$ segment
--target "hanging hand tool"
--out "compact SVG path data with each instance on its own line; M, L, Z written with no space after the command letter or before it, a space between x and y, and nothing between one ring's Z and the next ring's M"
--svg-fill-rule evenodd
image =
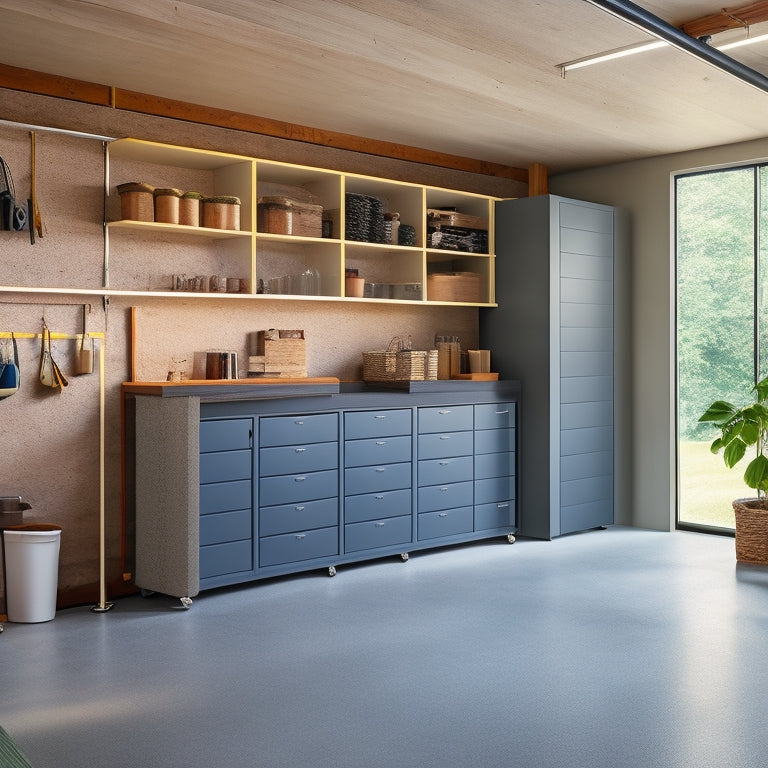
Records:
M37 202L36 193L36 158L35 135L35 131L30 131L31 163L31 194L28 203L29 209L29 220L30 240L33 245L35 241L34 236L35 230L41 239L44 235L44 228Z

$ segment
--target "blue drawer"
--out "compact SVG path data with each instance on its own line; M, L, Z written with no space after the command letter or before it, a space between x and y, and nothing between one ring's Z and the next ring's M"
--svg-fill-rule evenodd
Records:
M473 405L455 406L427 408L423 407L418 409L418 430L419 434L448 431L472 430L474 426L473 411Z
M354 439L380 437L400 435L410 435L412 430L411 423L411 410L400 409L393 410L346 412L344 416L344 439Z
M435 510L441 510L473 504L473 481L463 482L425 487L419 487L418 492L418 509L420 513Z
M403 463L350 468L345 470L345 495L349 495L407 488L411 488L412 472L412 463Z
M502 477L516 474L515 458L516 454L512 452L507 452L503 453L493 453L476 455L474 461L475 479L486 479L496 477Z
M496 503L484 504L475 507L474 518L474 530L477 531L489 530L501 528L507 530L516 528L516 514L514 501L501 501Z
M349 440L345 442L345 467L357 467L375 464L387 464L399 462L407 462L411 460L412 440L411 436L397 436L369 439Z
M259 453L259 472L260 476L280 475L334 469L338 467L338 442L329 442L327 443L313 443L306 445L298 445L262 448Z
M286 445L302 445L308 443L334 441L338 439L338 418L336 413L324 414L304 415L273 417L261 417L260 422L260 434L259 443L260 447Z
M486 503L510 500L515 498L515 476L509 477L502 477L479 480L475 481L474 497L476 504L481 505Z
M199 537L199 542L201 546L226 542L232 542L252 538L252 514L250 508L234 511L206 515L200 518Z
M497 429L514 427L516 424L516 403L499 403L497 404L490 404L474 405L474 415L475 419L474 426L475 430Z
M396 517L349 524L345 526L345 552L351 552L391 546L401 544L406 545L411 542L411 536L412 520L410 516Z
M261 478L259 482L260 495L259 502L259 507L321 499L338 496L338 472L333 470L319 472Z
M345 498L344 517L345 523L350 523L411 514L411 503L412 493L410 488L397 490L351 496Z
M440 511L422 513L418 515L417 527L418 541L473 532L473 508L469 506Z
M199 573L200 579L216 576L252 571L254 568L252 551L252 541L248 540L201 546L199 557Z
M425 486L464 481L473 479L473 460L471 456L461 456L448 458L419 460L418 465L418 486Z
M218 483L227 481L247 479L252 477L252 450L242 450L200 454L199 483Z
M453 432L437 434L426 434L418 436L418 459L444 458L460 456L471 456L473 452L473 434L470 430L466 432Z
M241 509L252 509L252 484L250 479L219 483L213 483L200 486L199 495L199 511L201 515Z
M338 554L338 527L331 527L262 538L259 543L259 567L264 567L286 563L304 561Z
M252 419L223 419L210 421L201 421L199 431L199 449L201 453L242 449L250 448L252 444Z
M483 430L475 433L475 454L481 454L516 451L516 432L514 427L509 429Z
M267 507L262 507L259 511L259 535L262 537L302 530L334 526L338 524L338 501L335 497L316 501Z

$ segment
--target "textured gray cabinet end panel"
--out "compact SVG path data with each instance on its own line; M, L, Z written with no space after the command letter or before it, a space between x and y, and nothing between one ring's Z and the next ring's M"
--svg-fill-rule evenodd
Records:
M135 487L136 511L136 563L134 581L138 587L178 597L195 596L199 588L199 397L161 398L137 395L135 407L136 459L136 477L140 478Z

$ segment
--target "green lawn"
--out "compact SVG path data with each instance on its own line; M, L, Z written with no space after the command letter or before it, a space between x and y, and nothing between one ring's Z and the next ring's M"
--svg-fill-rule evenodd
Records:
M694 523L734 529L734 516L731 502L735 499L756 495L743 484L743 475L747 462L746 458L738 465L732 469L725 468L721 455L711 454L709 447L710 443L681 441L679 446L680 522Z

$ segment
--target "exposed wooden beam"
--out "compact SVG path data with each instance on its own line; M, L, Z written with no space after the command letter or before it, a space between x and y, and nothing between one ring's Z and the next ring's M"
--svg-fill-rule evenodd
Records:
M0 64L0 87L74 100L131 111L232 129L396 159L518 181L524 183L529 183L529 170L394 143L309 127L222 109L214 108L57 76Z
M768 21L768 2L762 0L744 6L728 8L722 8L719 12L687 22L681 26L682 31L691 36L697 38L717 34L731 29L746 28L753 24Z

